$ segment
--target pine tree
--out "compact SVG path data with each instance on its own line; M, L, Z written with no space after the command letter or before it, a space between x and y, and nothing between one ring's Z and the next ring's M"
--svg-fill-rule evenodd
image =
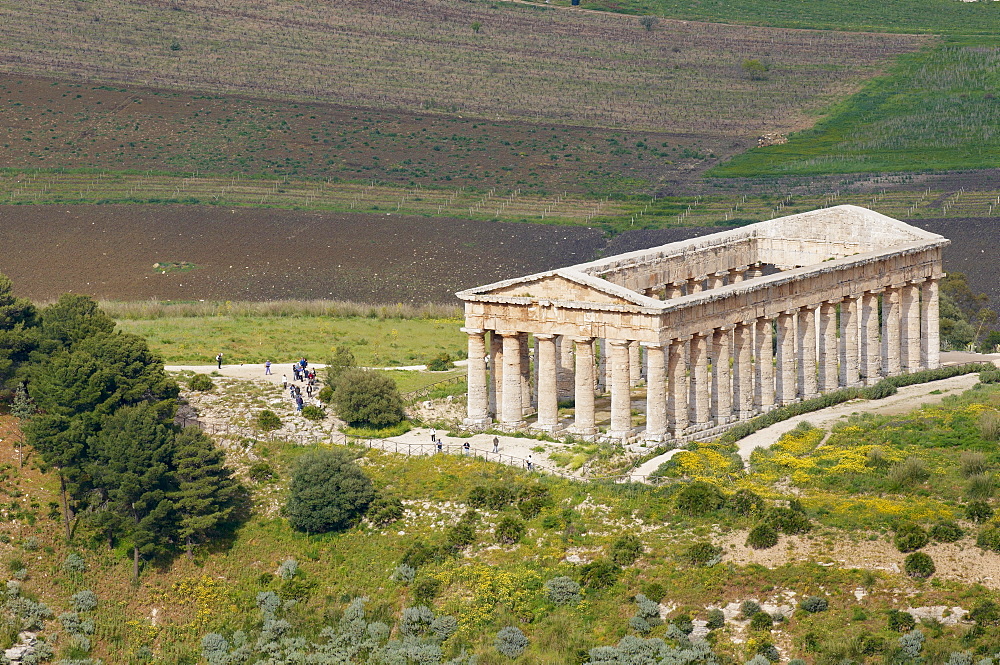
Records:
M27 391L22 382L15 391L15 395L10 408L11 415L19 419L20 423L25 423L29 417L35 413L35 408L28 396ZM23 453L24 435L22 430L18 436L18 446L19 468L23 467Z
M168 497L175 489L171 466L174 450L174 435L169 426L162 422L154 403L123 407L103 420L101 431L89 440L91 463L87 466L96 492L103 500L100 509L115 512L122 516L124 536L131 538L133 550L133 579L138 580L140 558L165 554L176 533L176 519L173 503Z
M68 347L91 336L110 333L115 328L115 322L99 308L96 302L88 296L77 294L63 294L57 302L43 309L41 313L42 331L46 337Z
M224 455L198 427L188 427L176 435L173 462L178 489L171 496L179 518L179 536L184 540L188 558L193 557L193 545L202 542L209 536L233 521L239 508L246 500L245 490L232 476L230 470L224 466Z

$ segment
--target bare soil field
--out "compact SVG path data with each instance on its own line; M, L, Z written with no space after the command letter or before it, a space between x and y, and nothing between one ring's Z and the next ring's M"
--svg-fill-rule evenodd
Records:
M112 300L210 300L335 299L382 303L409 302L454 302L453 292L472 286L719 231L719 227L694 227L628 232L607 240L597 228L498 223L385 214L350 214L196 206L0 206L0 271L13 279L19 294L45 301L70 290ZM984 253L995 236L996 219L945 219L919 223L924 227L954 240L945 253L945 270L967 272L972 287L1000 301L992 257Z
M850 92L900 54L929 43L929 38L905 35L796 30L663 20L647 30L636 17L482 1L432 0L347 0L335 3L289 3L270 0L220 4L217 0L153 1L125 4L108 0L73 2L42 0L5 6L0 70L117 83L200 90L204 92L331 102L361 107L429 111L596 126L634 127L684 133L706 133L743 138L767 131L787 131L813 124L809 113ZM757 60L767 70L764 77L742 67L745 60Z
M75 168L279 176L312 179L336 178L456 187L551 192L623 191L650 190L660 183L688 180L748 145L716 135L573 127L561 125L468 118L435 113L378 111L320 103L291 103L128 86L113 86L0 73L0 167Z

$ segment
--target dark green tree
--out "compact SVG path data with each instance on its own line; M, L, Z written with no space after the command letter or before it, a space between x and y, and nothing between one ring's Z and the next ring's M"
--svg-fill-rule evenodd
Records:
M0 274L0 386L9 387L16 385L20 368L28 361L31 353L38 347L41 337L37 313L33 304L26 299L13 296L13 284L7 276Z
M402 399L395 381L390 377L381 372L358 369L345 371L340 378L332 400L337 416L352 426L368 426L378 428L390 427L402 421L405 415Z
M326 384L335 388L341 375L348 370L356 368L357 364L356 360L352 352L345 345L341 345L336 348L333 358L328 361L326 369Z
M345 450L318 449L302 454L293 468L289 496L285 509L285 514L292 526L298 530L313 533L322 533L345 528L362 517L376 495L371 482Z
M122 517L122 536L132 540L133 560L133 580L138 580L140 558L164 555L176 534L177 522L173 503L168 497L177 490L171 468L174 455L175 436L170 426L163 422L155 404L146 403L134 406L124 406L103 420L101 430L89 440L90 462L87 469L93 481L96 511L112 511Z
M43 309L41 313L42 330L45 337L68 347L91 336L110 333L114 330L115 322L99 308L96 302L88 296L77 294L63 294L57 302Z
M10 409L11 415L19 419L19 423L25 423L35 412L35 408L28 395L25 385L21 382L16 389ZM24 436L23 431L20 431L17 438L19 463L19 468L23 467L23 452Z
M202 542L235 521L241 506L246 500L246 492L232 476L231 472L224 464L224 455L199 428L191 426L176 434L173 464L177 489L171 496L179 519L179 537L184 541L188 557L193 557L193 545Z

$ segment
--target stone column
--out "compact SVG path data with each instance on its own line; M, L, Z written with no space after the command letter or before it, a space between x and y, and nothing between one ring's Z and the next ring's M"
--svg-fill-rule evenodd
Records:
M933 277L926 280L921 287L921 365L927 369L937 369L940 365L939 312L939 278Z
M501 423L506 426L513 427L520 425L522 418L522 393L521 352L520 335L514 331L497 331L502 336L503 352L503 382L501 408Z
M730 349L732 342L732 328L719 328L714 332L713 349L712 394L712 403L711 408L716 424L721 425L728 423L732 418L732 387L730 365Z
M757 411L762 413L770 410L774 407L775 399L775 389L773 359L773 343L772 318L762 317L756 320L755 329L755 371L756 375L755 388L755 406Z
M752 417L754 393L753 381L752 350L753 323L742 322L735 325L734 334L733 371L733 383L734 409L739 419L744 420Z
M671 340L668 352L667 367L669 390L667 408L671 431L674 437L680 437L688 425L688 415L687 398L689 392L685 358L688 347L688 338Z
M861 354L860 371L866 385L872 385L878 381L881 374L882 362L880 351L879 322L878 292L865 292L861 299L861 332L860 348Z
M714 289L721 288L725 283L725 277L729 274L726 272L716 272L708 277L708 289Z
M641 354L642 350L638 341L630 341L628 345L629 377L630 386L635 386L640 383L642 376L642 363Z
M624 340L609 340L611 351L612 378L611 383L611 421L608 434L612 438L624 440L628 438L631 428L631 386L630 382L631 350L631 342Z
M557 349L557 377L559 396L559 400L569 400L574 399L574 374L573 339L565 336L561 336L556 339Z
M841 302L840 315L840 365L839 386L844 387L852 387L858 385L860 368L859 361L859 322L858 315L859 297L847 297Z
M824 393L836 390L838 383L838 346L837 323L837 304L829 301L822 304L819 309L818 348L819 354L818 358L819 392Z
M762 264L756 263L750 266L749 272L748 279L755 279L763 276Z
M776 390L776 400L779 405L786 405L796 401L797 389L795 378L795 330L794 311L783 311L777 318Z
M816 353L816 305L809 305L800 308L797 315L799 364L798 363L799 393L803 400L817 396Z
M908 373L919 371L921 365L920 320L920 288L917 284L909 283L901 288L901 368Z
M672 282L671 284L667 285L665 293L666 293L666 299L669 300L674 298L678 298L684 295L683 288L686 282Z
M594 388L593 338L587 337L579 337L573 339L576 349L575 396L575 417L573 429L574 433L583 436L591 436L596 432L595 421Z
M486 427L491 421L488 411L489 405L489 395L486 359L485 331L481 329L461 328L468 336L468 350L467 383L468 387L467 406L467 416L462 423L468 427Z
M538 404L539 369L539 340L537 335L533 335L533 351L531 373L532 398L531 403L532 408L537 412Z
M729 284L733 284L741 282L744 280L744 272L746 269L745 265L741 267L733 268L729 270Z
M882 353L883 363L882 372L883 376L895 376L901 373L900 356L900 287L894 286L888 288L883 292L882 305Z
M499 334L495 331L491 331L490 338L490 354L489 367L491 374L489 385L489 411L499 422L502 408L502 393L503 361L502 340Z
M709 339L707 334L695 334L690 344L690 361L691 373L689 402L691 423L697 426L705 426L710 420L710 388L708 370L708 347Z
M608 387L608 378L609 368L608 359L609 347L606 339L602 338L596 340L599 357L597 363L597 388L600 393L607 391Z
M667 383L664 348L662 344L644 342L648 364L646 412L646 424L645 439L651 441L660 441L664 440L667 430L666 393Z
M553 431L558 424L558 400L556 351L555 336L550 334L536 334L537 352L535 360L537 368L538 415L536 427L544 431Z
M531 362L529 350L529 337L528 333L519 333L519 339L521 384L522 406L522 415L527 415L533 412L533 394L531 379Z
M700 277L693 277L688 279L687 283L687 287L686 294L689 295L703 291L703 282L706 277L702 276Z

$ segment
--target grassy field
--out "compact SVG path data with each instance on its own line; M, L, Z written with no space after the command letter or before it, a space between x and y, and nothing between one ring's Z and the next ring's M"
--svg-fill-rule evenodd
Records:
M110 0L102 0L71 8L53 0L6 7L3 53L7 71L129 85L147 85L276 99L317 100L367 108L439 112L488 118L520 118L534 122L638 128L731 136L786 130L802 123L803 114L820 107L882 68L892 57L919 47L923 38L665 22L650 32L632 18L610 14L569 12L504 2L456 2L452 0L369 2L358 0L318 6L291 5L269 0L224 9L211 0L124 7ZM155 151L164 135L130 121L136 102L125 102L117 114L124 143L145 141L145 151ZM740 67L745 59L766 59L774 75L753 81ZM225 117L212 116L209 122L225 124ZM326 139L325 127L314 132Z
M680 19L714 21L727 23L841 30L919 33L994 34L1000 21L1000 8L991 2L959 2L951 0L925 0L918 2L907 0L883 0L875 3L864 0L832 0L797 2L792 3L779 0L704 0L694 3L683 0L583 0L582 7L635 14L648 14ZM558 4L569 5L569 0L553 0Z
M1000 166L1000 45L995 40L952 39L938 48L902 57L889 75L869 82L862 91L836 106L811 129L793 134L787 144L753 149L707 172L718 177L736 177L994 168Z
M261 363L269 359L276 363L289 363L303 356L315 362L325 363L339 346L348 346L360 365L382 367L422 364L440 353L448 353L457 359L465 356L466 336L460 332L461 320L342 318L311 316L251 317L220 315L209 317L167 317L152 319L120 319L117 324L123 330L145 336L152 348L170 365L211 364L216 354L223 351L229 363Z
M665 487L574 482L455 456L407 457L357 449L364 469L382 492L405 499L407 512L401 521L380 528L365 522L341 533L314 537L292 531L279 514L291 464L307 447L245 439L227 447L230 462L245 479L249 464L264 461L276 472L273 480L252 481L255 514L229 543L144 570L140 586L130 588L128 550L88 541L82 528L71 546L61 540L59 516L44 507L57 500L58 480L27 465L22 475L10 473L16 459L9 443L0 443L5 493L25 499L6 507L0 562L23 578L24 593L45 602L58 615L70 608L70 595L87 588L98 593L92 654L119 663L195 663L206 632L258 631L257 594L268 590L298 601L279 610L290 634L316 640L323 625L337 624L352 596L366 595L370 617L393 624L404 609L422 603L458 619L458 631L441 645L450 658L465 648L480 655L484 665L505 663L492 645L500 627L517 624L530 639L524 663L587 662L587 650L638 633L630 626L635 594L643 593L669 606L668 622L708 618L709 608L749 600L783 606L781 619L764 629L731 619L712 634L711 647L728 662L744 662L768 645L775 645L784 659L804 657L816 662L880 663L894 653L900 633L887 625L887 611L931 606L970 609L996 597L996 581L981 577L1000 563L999 555L976 548L975 535L983 527L962 518L971 488L989 504L992 484L967 472L995 473L999 462L981 423L1000 406L1000 392L990 387L947 400L943 406L894 417L858 418L835 431L830 444L813 452L824 433L800 427L770 452L756 453L752 472L736 471L728 449L706 444L676 456ZM418 541L434 549L443 543L475 487L532 488L546 493L551 502L524 519L514 506L480 509L472 542L459 557L437 554L418 566L413 584L390 579L397 565ZM585 588L580 604L559 606L546 598L543 583L561 574L579 579L582 568L571 556L588 561L608 557L613 543L625 534L638 535L644 551L636 563L623 565L606 587ZM944 518L966 532L957 543L925 546L939 569L929 581L887 571L905 557L891 545L895 529L910 520L929 528ZM976 628L929 619L917 624L925 636L924 663L944 663L952 651L994 652L998 628L985 621ZM789 512L809 520L809 530L762 551L742 546L749 527ZM707 481L727 494L726 502L692 510L679 508L678 494L691 478ZM806 512L739 511L731 498L737 489L756 489L769 507L795 498ZM514 544L497 545L493 531L503 517L523 519L526 535ZM721 563L700 566L687 558L693 542L718 545ZM816 614L795 608L800 600L821 595L830 607ZM71 653L71 645L54 637L57 621L51 618L44 632L62 657ZM290 583L275 574L281 562L295 558L299 569ZM62 566L71 551L82 555L87 570L68 573ZM663 624L646 635L673 640ZM4 420L5 441L13 440L12 422ZM805 548L824 553L809 560L800 557ZM921 467L927 475L896 471Z

